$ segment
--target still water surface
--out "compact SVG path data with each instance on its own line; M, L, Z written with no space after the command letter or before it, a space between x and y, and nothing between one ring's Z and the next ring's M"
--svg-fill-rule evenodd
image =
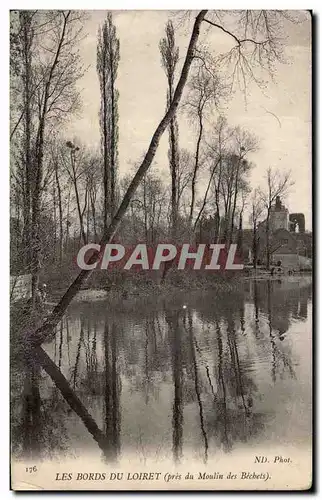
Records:
M247 447L294 443L309 448L311 439L311 285L304 278L293 283L273 281L246 281L240 292L182 294L171 300L127 300L112 311L106 302L72 305L58 329L54 340L43 347L65 376L74 392L106 435L108 444L103 452L86 428L81 419L69 406L46 372L35 370L34 374L12 370L15 381L12 397L12 438L15 457L80 457L86 451L106 461L116 460L131 452L144 462L172 457L177 463L186 456L205 462L219 452L229 452Z

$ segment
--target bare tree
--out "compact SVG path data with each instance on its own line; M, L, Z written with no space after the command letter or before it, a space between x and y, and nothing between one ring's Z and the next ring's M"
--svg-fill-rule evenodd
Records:
M60 265L62 265L63 253L63 239L64 235L63 228L63 216L62 197L62 193L58 170L58 166L57 162L54 163L55 167L55 179L56 183L58 200L59 218L59 259Z
M80 196L79 190L78 181L83 174L83 166L77 157L76 153L79 153L80 149L78 146L74 145L71 141L67 141L66 146L70 152L70 170L67 166L67 171L69 175L73 185L75 194L78 216L79 219L80 235L84 245L87 243L87 239L84 226L84 214L86 210L87 204L87 187L85 193L85 197L83 210L81 207Z
M175 115L170 121L169 130L169 149L168 153L171 177L171 217L172 235L175 239L177 230L178 206L178 181L177 181L179 165L178 125L176 117ZM167 91L167 109L168 109L172 101L174 93L174 82L175 72L179 57L179 49L175 44L175 37L173 25L171 21L168 21L166 25L166 37L161 39L159 45L161 56L161 62L166 74L168 86Z
M75 44L79 39L79 34L82 30L79 26L80 16L77 12L67 11L61 11L58 19L51 12L49 22L49 26L52 31L52 37L45 37L49 44L43 48L44 54L40 54L39 68L44 83L38 94L38 123L35 142L34 156L32 210L33 270L32 282L33 298L35 296L39 281L40 262L39 260L40 252L39 229L38 231L39 222L41 195L41 186L43 171L44 148L46 129L49 119L63 119L64 115L73 111L78 104L78 97L74 85L83 73L80 67Z
M32 64L31 66L32 57L31 53L34 35L33 22L34 12L24 11L19 13L19 20L21 32L22 65L23 69L23 74L22 78L23 86L23 100L24 120L24 134L25 138L24 143L24 187L24 245L27 250L26 255L26 264L27 270L30 270L31 262L31 257L30 253L31 215L30 211L31 205L31 167L32 163L31 148L31 126L32 128L31 113L32 101L31 96L32 74Z
M239 127L229 127L224 117L219 117L212 133L207 142L207 160L211 174L209 183L212 181L215 208L216 210L216 224L217 242L221 234L227 244L231 242L233 237L235 226L238 206L244 206L245 202L245 196L249 191L248 187L249 183L248 174L253 166L251 162L247 159L247 155L253 152L257 149L257 140L255 136L251 134L246 130ZM239 211L239 226L240 224L241 208Z
M266 240L266 267L268 270L270 266L271 246L270 238L271 228L271 211L276 198L285 195L293 183L291 179L291 172L289 171L282 173L277 169L273 170L273 168L269 167L266 172L266 188L260 191L261 198L265 208L266 212L265 230Z
M258 234L258 230L259 220L264 210L264 206L263 202L259 188L256 188L253 192L251 199L251 207L250 222L252 226L252 248L253 266L255 270L257 266L258 254L258 250L260 238Z
M61 159L61 145L58 141L56 137L53 137L52 141L48 141L48 146L50 157L49 163L53 166L48 170L53 170L53 184L55 192L55 196L57 200L58 210L58 224L59 228L58 232L59 236L58 240L59 242L59 265L62 266L63 256L64 232L64 210L63 206L64 202L64 190L65 180L63 177L64 172L63 165ZM56 215L54 209L55 223L56 228Z
M247 183L245 178L252 166L250 162L246 160L248 154L256 151L258 144L256 137L248 132L237 127L235 130L234 136L236 152L236 170L234 174L234 185L233 189L234 191L231 212L231 223L229 240L231 243L233 232L236 207L238 195L240 192L242 196L247 192Z
M209 179L206 190L205 189L204 197L194 224L194 232L201 218L207 203L207 200L208 196L213 180L215 173L220 162L220 158L218 158L216 162L217 163L212 164L210 168L210 174Z
M190 119L197 122L197 136L196 147L194 155L194 163L191 184L191 200L189 218L190 226L192 223L194 213L196 198L196 188L198 173L203 161L201 158L201 154L202 142L204 134L204 122L206 113L214 105L218 107L219 101L223 95L223 87L218 76L211 75L202 68L198 68L197 72L192 78L188 85L188 95L184 104L185 109L188 114Z
M177 210L179 215L185 192L191 183L192 173L193 158L191 153L185 148L180 149L178 169L177 178Z
M32 295L34 304L38 286L41 263L41 253L42 247L39 233L40 229L41 207L44 179L45 145L51 127L58 122L63 120L79 106L79 98L75 84L83 73L79 58L77 45L82 35L82 21L85 15L74 11L25 11L20 14L15 33L15 43L12 48L12 59L22 60L22 70L18 83L24 95L21 111L21 117L11 131L17 135L18 128L23 124L22 144L24 150L25 178L26 182L24 220L25 231L28 236L30 251L30 266L32 274Z
M227 121L225 117L219 116L214 128L214 133L207 142L207 158L212 173L211 177L213 184L214 198L214 202L216 212L215 214L216 228L215 226L216 241L219 242L220 236L221 205L221 191L223 168L224 159L228 153L227 142L228 144L232 131L228 127Z
M237 244L237 248L240 253L242 253L243 249L243 222L244 212L247 205L247 199L251 191L250 187L249 187L248 183L242 183L240 187L240 199L238 209L238 221L239 219L238 225Z
M153 244L160 240L160 236L167 234L169 227L166 222L168 214L168 200L169 192L157 170L154 169L146 174L136 192L135 198L130 201L130 214L129 221L125 220L120 231L123 238L132 243L145 239L146 243ZM123 193L131 181L131 175L127 175L121 182ZM131 231L127 230L130 224Z

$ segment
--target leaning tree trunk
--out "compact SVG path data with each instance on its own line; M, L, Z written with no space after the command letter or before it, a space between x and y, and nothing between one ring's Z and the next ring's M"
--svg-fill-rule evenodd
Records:
M200 26L208 10L202 10L196 18L180 78L175 91L173 99L167 111L157 127L152 137L150 144L143 160L139 168L133 178L115 215L112 220L110 226L106 229L100 242L101 246L105 245L111 242L126 212L132 198L143 178L147 172L154 158L162 136L176 112L183 93L193 59L195 49L199 36L200 30ZM52 332L63 316L67 308L85 281L91 274L92 270L82 270L72 283L46 320L44 324L34 332L28 332L27 336L30 343L35 346L41 344ZM100 258L100 254L93 254L88 263L97 262Z
M211 182L212 182L215 171L218 164L218 162L217 162L212 171L210 177L205 193L202 205L200 209L194 224L194 231L196 230L198 223L202 215L204 210L207 203L208 194L211 186Z

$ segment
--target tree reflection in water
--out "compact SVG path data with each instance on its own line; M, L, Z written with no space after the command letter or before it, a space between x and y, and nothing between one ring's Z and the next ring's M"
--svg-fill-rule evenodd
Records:
M12 439L14 455L31 458L36 456L59 455L73 451L76 429L80 432L77 438L88 447L100 447L105 461L114 461L132 449L136 441L143 448L161 450L166 454L172 448L174 462L178 464L189 450L193 450L204 462L220 450L229 452L241 443L270 439L265 433L267 419L279 410L272 401L269 413L261 410L261 402L265 401L267 384L283 384L287 388L288 380L295 380L297 361L294 357L293 340L290 334L291 326L296 323L302 324L305 333L311 292L311 286L285 287L283 282L249 282L245 290L219 294L203 293L150 304L138 305L111 315L103 304L81 305L71 310L58 327L55 341L44 346L49 355L42 350L27 359L21 372L21 365L12 368ZM141 420L152 415L148 428L141 427ZM296 392L289 390L288 398L296 405ZM81 421L94 441L86 440L84 427L77 427ZM135 401L136 420L129 418ZM170 414L161 404L168 400L170 407ZM154 429L164 429L164 437L159 436ZM172 436L166 437L170 426ZM182 308L185 301L188 308Z
M183 435L183 364L182 360L183 356L182 347L182 326L179 325L179 311L174 311L174 312L165 310L165 316L169 329L169 340L171 352L171 359L173 378L174 393L172 422L173 430L173 455L175 463L179 463L182 457Z
M106 318L104 328L104 343L105 365L105 429L106 435L110 448L108 456L113 460L116 460L120 450L120 418L119 399L121 386L117 368L117 359L118 355L117 348L117 327L113 321L110 325Z

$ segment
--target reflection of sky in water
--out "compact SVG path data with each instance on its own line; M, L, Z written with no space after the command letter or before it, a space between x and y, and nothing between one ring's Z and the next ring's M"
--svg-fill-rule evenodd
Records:
M289 443L308 444L310 439L311 335L311 289L295 283L287 289L275 282L264 282L248 282L243 294L232 292L218 296L210 293L196 294L154 304L132 305L129 301L112 316L103 303L72 306L57 332L55 341L45 346L46 351L60 368L74 390L102 430L106 431L116 455L133 451L144 461L148 458L161 459L172 454L176 460L188 453L202 460L219 452L260 444ZM47 375L42 372L40 386L44 448L54 454L66 453L80 455L85 448L101 455L101 451L77 415L71 411ZM19 414L13 416L16 426L26 410L20 408ZM15 438L17 449L21 449L22 436ZM61 444L66 451L58 451ZM108 362L108 379L105 368Z

